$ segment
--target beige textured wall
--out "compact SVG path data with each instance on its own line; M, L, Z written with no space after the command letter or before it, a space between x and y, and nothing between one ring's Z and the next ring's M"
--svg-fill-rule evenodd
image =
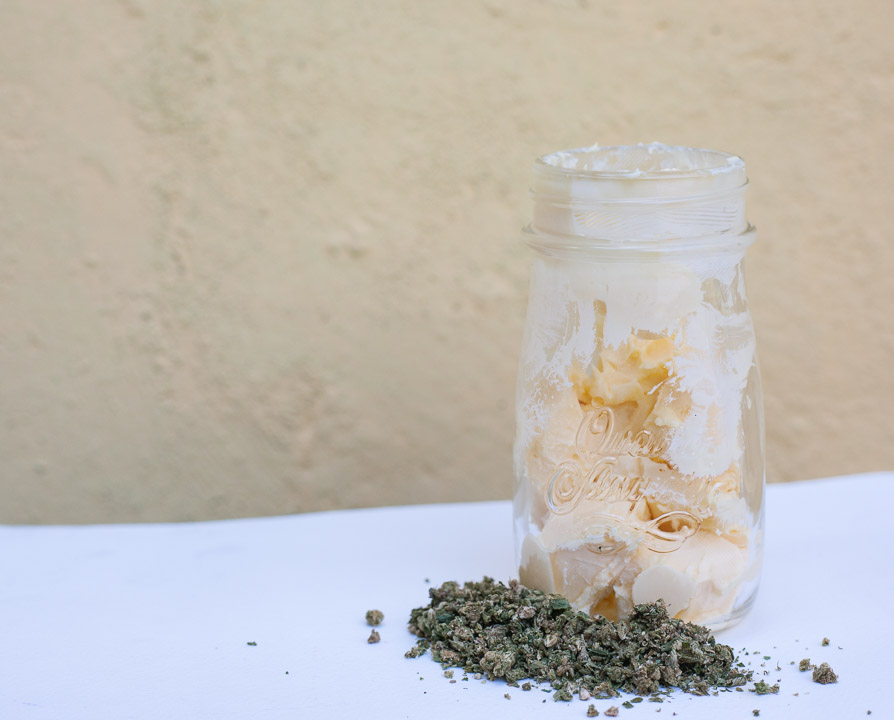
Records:
M6 0L0 5L0 522L71 522L209 518L369 505L502 498L510 495L514 377L527 289L527 252L516 233L528 216L528 169L534 156L564 147L658 140L734 151L746 158L751 179L749 216L762 233L749 259L749 285L765 381L770 480L777 481L894 467L894 313L891 153L894 148L894 3L872 0L624 2L417 2L93 0L87 4Z

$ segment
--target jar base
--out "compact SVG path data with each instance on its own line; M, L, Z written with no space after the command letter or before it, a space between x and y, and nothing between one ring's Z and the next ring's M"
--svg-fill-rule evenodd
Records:
M729 613L703 623L713 634L736 625L747 615L755 601L759 587L755 586L746 600Z

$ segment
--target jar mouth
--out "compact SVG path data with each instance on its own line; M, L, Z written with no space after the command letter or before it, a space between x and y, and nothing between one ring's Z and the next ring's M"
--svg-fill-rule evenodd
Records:
M559 238L584 238L592 244L639 245L657 242L684 244L697 238L737 235L749 231L745 215L745 192L747 181L744 161L738 156L714 150L650 143L625 146L591 147L559 151L538 158L534 164L531 191L534 207L531 230L538 235Z
M747 185L745 164L741 157L721 151L670 145L654 142L623 146L594 146L553 152L537 159L534 164L532 195L573 200L601 202L691 197L730 191Z

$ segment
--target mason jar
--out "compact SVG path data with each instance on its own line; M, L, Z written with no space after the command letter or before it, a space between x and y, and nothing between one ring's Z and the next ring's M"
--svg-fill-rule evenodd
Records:
M756 595L761 565L765 473L762 402L753 328L745 293L744 256L756 233L745 217L746 171L741 158L719 151L653 144L564 150L536 159L532 173L533 220L524 232L533 252L529 301L518 375L514 510L515 548L522 584L565 596L575 608L611 619L627 616L635 604L663 599L671 616L719 629L741 619Z

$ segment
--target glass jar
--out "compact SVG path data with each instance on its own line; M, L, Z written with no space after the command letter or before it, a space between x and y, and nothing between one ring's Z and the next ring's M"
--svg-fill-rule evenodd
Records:
M518 376L514 510L515 544L521 583L565 596L575 608L614 619L628 615L634 605L663 598L671 616L721 629L742 618L756 595L761 564L765 472L762 403L753 329L745 294L743 259L756 234L745 218L746 169L741 158L720 152L655 144L570 150L544 156L535 161L532 186L533 220L524 233L535 252L531 270L530 295Z

